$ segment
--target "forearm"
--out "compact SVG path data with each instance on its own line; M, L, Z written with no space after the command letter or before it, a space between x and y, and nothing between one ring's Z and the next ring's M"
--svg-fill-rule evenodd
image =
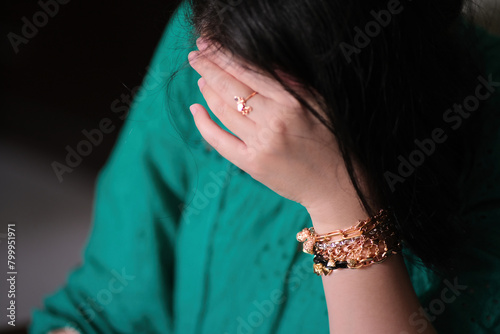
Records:
M410 315L418 311L420 307L419 301L413 289L402 255L392 255L382 263L377 263L358 269L335 269L327 276L322 276L329 317L330 333L416 333L416 328L411 326L409 319ZM361 204L353 188L344 183L340 188L344 191L336 191L324 204L314 208L308 208L316 234L324 234L339 229L345 229L354 225L360 220L368 218L368 214ZM418 328L420 333L436 333L429 322L426 330L422 332L422 328Z
M388 258L385 262L358 269L339 269L322 278L328 309L330 329L330 333L416 333L416 328L411 326L409 320L410 315L418 310L420 306L416 295L413 289L401 255L395 255ZM430 324L425 331L420 333L435 333Z
M408 318L420 308L419 301L413 289L402 255L397 254L390 256L383 262L370 265L357 269L343 268L334 270L327 276L322 276L323 283L328 309L330 329L331 333L415 333L417 328L412 328ZM325 233L327 228L322 224L313 221L314 227ZM435 333L430 324L424 333ZM348 217L349 213L341 213L340 207L336 214ZM346 210L349 206L344 205L342 209Z

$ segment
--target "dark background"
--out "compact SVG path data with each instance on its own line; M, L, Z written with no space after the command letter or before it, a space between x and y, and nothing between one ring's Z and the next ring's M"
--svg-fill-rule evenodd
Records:
M82 139L81 130L95 128L101 118L114 116L110 110L111 102L140 83L155 46L172 11L178 1L167 0L125 1L116 2L88 0L73 0L59 7L58 13L49 19L46 25L38 28L38 33L25 44L19 44L17 55L6 35L11 32L22 36L23 16L33 23L33 15L42 9L37 1L3 0L1 5L2 51L1 71L2 75L1 98L2 104L1 135L3 140L29 145L53 155L55 159L63 156L65 145L75 143ZM92 152L92 157L84 161L82 167L99 168L111 147L118 131L114 130L101 145ZM55 3L55 0L41 0L45 3Z
M16 296L17 312L15 332L23 333L33 307L40 307L43 296L50 294L66 279L67 271L78 263L83 245L86 239L91 218L92 199L95 176L104 163L113 146L123 121L110 108L113 101L140 84L157 42L172 12L179 1L172 0L118 1L73 0L69 1L41 0L47 4L58 4L57 13L51 17L40 13L43 9L38 1L3 0L0 5L1 53L0 96L0 222L0 309L7 305L7 288L3 278L7 271L6 233L8 223L16 223L17 268ZM55 160L64 163L67 145L74 147L83 139L82 130L96 129L103 118L110 118L115 127L70 174L65 172L63 182L58 180L51 165ZM23 17L33 24L35 16L39 22L38 32L28 39L27 43L19 44L17 54L8 37L11 32L23 38ZM6 332L13 328L7 325L6 310L0 313L0 332Z

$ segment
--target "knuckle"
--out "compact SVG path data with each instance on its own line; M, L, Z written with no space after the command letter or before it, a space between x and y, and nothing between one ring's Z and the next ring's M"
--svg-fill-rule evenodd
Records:
M279 134L283 134L286 132L287 128L287 123L283 118L275 117L274 117L270 120L269 125L270 129L274 132Z
M257 138L258 142L262 148L267 148L269 145L273 140L274 134L272 130L271 132L271 129L267 127L260 129L257 134Z
M288 108L300 110L303 110L301 103L295 98L292 96L289 97L287 104Z

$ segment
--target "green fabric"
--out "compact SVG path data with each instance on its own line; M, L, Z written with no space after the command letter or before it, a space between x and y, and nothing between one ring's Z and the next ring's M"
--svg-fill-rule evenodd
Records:
M84 254L84 263L71 273L65 286L45 300L44 310L34 310L30 332L36 334L67 326L79 329L83 333L273 333L328 333L328 316L321 279L312 272L312 257L304 253L295 238L296 232L312 224L306 210L301 205L281 197L222 157L204 141L195 126L188 108L192 103L204 101L196 83L199 76L187 65L187 54L192 48L191 29L185 19L185 8L181 7L170 23L158 47L148 74L131 110L112 155L98 177L92 230ZM500 204L500 158L499 109L491 107L487 113L474 173L471 178L478 186L470 191L468 215L484 236L483 240L473 251L489 262L487 269L470 265L470 272L447 280L451 284L468 285L466 290L446 288L447 283L411 263L407 264L415 288L423 305L435 319L434 325L443 333L489 333L500 330ZM487 68L496 81L500 81L500 41L482 32L481 43ZM409 320L417 330L422 329L422 316L416 312ZM171 83L167 84L172 72L181 68ZM500 106L498 96L490 101L492 106ZM353 321L362 320L362 314L353 314Z

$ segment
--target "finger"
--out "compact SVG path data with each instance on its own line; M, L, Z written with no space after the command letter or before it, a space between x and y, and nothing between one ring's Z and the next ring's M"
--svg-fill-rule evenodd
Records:
M257 91L262 95L281 103L289 102L292 97L291 94L286 91L278 81L264 74L248 65L243 66L241 60L238 60L231 56L222 49L209 44L203 39L199 38L197 41L197 45L200 50L203 50L203 54L214 63L234 77L238 79L252 90Z
M256 125L254 121L238 112L235 111L235 107L226 103L209 84L205 83L204 78L200 78L198 82L201 91L210 109L217 118L235 135L245 142L252 137L255 130Z
M243 161L247 148L246 144L238 138L224 130L215 122L211 119L209 114L204 107L199 104L193 104L190 108L194 118L195 124L203 138L216 150L224 157L240 168L244 170Z
M219 96L226 104L233 107L234 112L239 114L235 97L238 96L246 99L253 92L250 88L234 77L222 69L198 51L194 51L189 54L189 60L192 67L204 78L206 82ZM245 116L253 120L259 119L263 120L266 116L262 116L267 109L265 98L258 94L245 104L252 107L252 111Z

